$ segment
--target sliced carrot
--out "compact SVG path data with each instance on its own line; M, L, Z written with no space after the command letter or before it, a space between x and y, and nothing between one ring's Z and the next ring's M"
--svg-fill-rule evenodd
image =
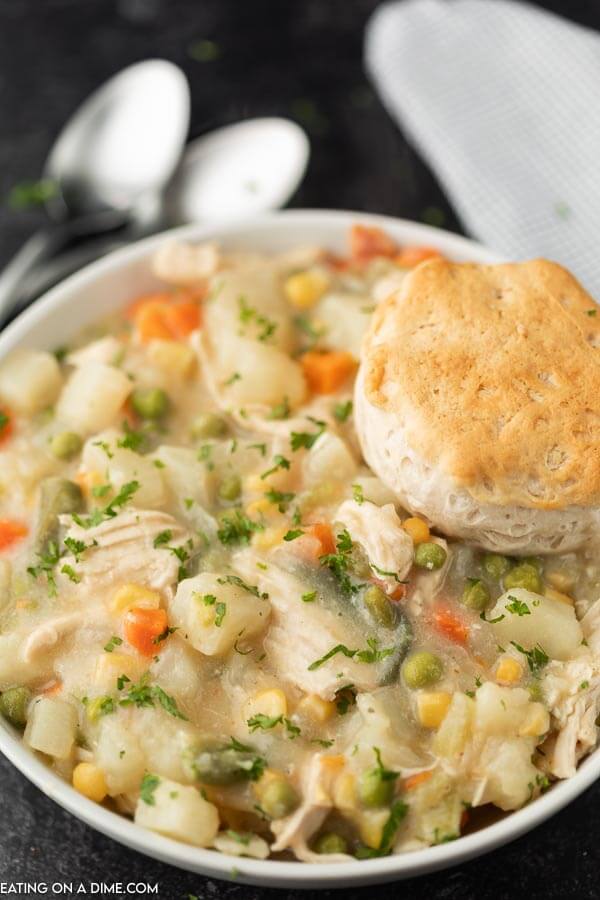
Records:
M48 697L57 695L61 691L62 687L62 683L59 679L55 679L50 682L43 688L41 692L43 695Z
M184 301L173 303L159 299L150 299L138 308L134 316L136 330L141 341L145 344L154 339L171 340L179 340L186 337L200 325L200 306L192 301Z
M351 228L349 236L350 255L356 262L366 262L376 257L395 257L398 252L398 246L395 241L380 228L356 224Z
M411 790L428 781L432 776L431 770L427 770L409 776L404 779L404 787L406 791Z
M350 264L350 260L346 257L342 257L332 253L326 253L322 261L331 268L337 271L343 271L349 268Z
M468 626L457 616L445 607L438 607L433 614L434 624L437 630L448 639L456 643L462 644L466 644L469 634Z
M411 268L417 265L424 260L434 258L441 258L442 254L435 248L426 246L419 246L413 245L401 248L400 252L395 256L394 261L398 266L405 268Z
M320 551L319 556L333 554L336 552L336 545L332 529L327 523L316 523L310 526L309 533L319 541L320 545Z
M171 303L174 294L166 292L158 292L156 293L142 295L129 304L125 312L125 317L130 320L135 321L138 313L142 309L147 305L151 305L157 303Z
M166 610L137 607L130 608L124 618L124 634L126 641L140 653L146 656L153 656L157 651L157 638L167 630L168 620Z
M28 527L21 522L9 519L0 519L0 550L7 549L28 535Z
M9 411L6 407L0 407L0 445L11 436L13 429L13 424L12 417Z
M311 392L319 394L327 394L335 392L355 370L357 366L356 359L347 351L330 351L326 352L308 351L301 356L300 361Z

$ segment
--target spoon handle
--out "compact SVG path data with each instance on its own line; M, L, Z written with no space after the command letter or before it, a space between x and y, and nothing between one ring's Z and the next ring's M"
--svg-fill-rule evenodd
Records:
M107 211L58 224L39 230L28 239L0 275L0 327L5 324L19 306L26 277L39 265L76 240L94 234L98 234L120 229L128 222L128 216L119 212Z

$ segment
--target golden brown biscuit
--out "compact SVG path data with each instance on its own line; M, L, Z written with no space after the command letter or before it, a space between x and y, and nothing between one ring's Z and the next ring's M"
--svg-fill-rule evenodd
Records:
M528 549L551 550L576 545L593 526L600 499L600 338L600 315L593 300L565 268L544 260L488 266L433 260L415 268L398 292L379 305L364 344L361 374L357 383L358 428L367 461L410 508L417 509L449 531L498 548L504 531L511 549ZM476 532L484 530L488 517L491 539L480 539L468 522L455 521L470 515ZM452 515L440 491L449 492L456 511Z

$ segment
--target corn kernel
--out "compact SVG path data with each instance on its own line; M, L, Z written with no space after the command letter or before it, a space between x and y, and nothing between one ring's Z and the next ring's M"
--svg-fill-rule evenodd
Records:
M304 310L313 306L323 295L329 286L329 280L324 273L313 270L311 271L299 272L288 277L284 284L284 292L289 302L298 309Z
M94 684L101 690L109 691L114 689L117 678L121 675L125 675L133 682L137 681L143 673L145 667L143 661L137 657L129 654L113 652L111 653L103 652L97 660L94 672Z
M426 728L435 729L440 726L445 716L451 701L451 695L446 692L431 692L418 694L417 703L418 717L421 725Z
M356 778L354 774L350 772L344 772L337 777L333 789L333 800L335 807L341 810L354 810L358 806L356 794Z
M574 587L575 581L574 577L570 574L562 571L556 571L550 572L544 574L545 579L549 582L551 586L560 591L566 592L570 590Z
M152 340L148 346L147 352L150 361L158 368L170 376L174 375L183 379L188 378L193 374L196 363L196 358L194 352L188 345L174 341L164 340Z
M426 522L422 519L418 517L409 517L402 524L404 529L409 535L415 545L429 541L430 537L430 531Z
M551 599L573 606L574 604L574 599L568 595L560 591L550 587L545 586L544 591L544 596Z
M261 498L250 503L246 508L247 515L251 516L258 516L266 514L273 511L273 506L271 502L265 498Z
M270 717L286 716L288 711L287 698L283 690L276 688L259 691L255 696L249 699L244 706L244 718L248 719L256 715L264 715Z
M309 694L304 697L298 705L297 709L298 713L305 715L321 723L327 722L336 712L336 706L334 702L325 700L316 694Z
M268 550L282 542L284 536L289 529L285 527L269 527L261 531L255 533L252 540L253 547L260 550Z
M533 736L537 737L544 734L549 730L550 724L550 718L547 710L540 702L532 704L525 720L519 730L519 736Z
M113 613L118 614L124 613L132 607L139 607L155 609L159 608L161 599L158 593L138 584L132 583L121 585L114 594L111 600L111 609Z
M94 802L100 803L107 796L107 787L105 777L103 771L93 763L83 762L74 767L72 778L72 783L74 788L83 795Z
M499 662L496 669L495 677L496 683L507 685L512 684L520 680L523 674L523 669L519 662L515 659L511 657L503 657Z

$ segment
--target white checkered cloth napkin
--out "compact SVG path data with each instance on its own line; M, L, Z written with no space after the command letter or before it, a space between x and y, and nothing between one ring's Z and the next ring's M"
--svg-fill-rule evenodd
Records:
M366 66L386 106L436 174L468 232L490 247L515 260L544 255L567 266L600 301L600 35L548 13L512 0L403 0L384 4L373 15L366 34Z

